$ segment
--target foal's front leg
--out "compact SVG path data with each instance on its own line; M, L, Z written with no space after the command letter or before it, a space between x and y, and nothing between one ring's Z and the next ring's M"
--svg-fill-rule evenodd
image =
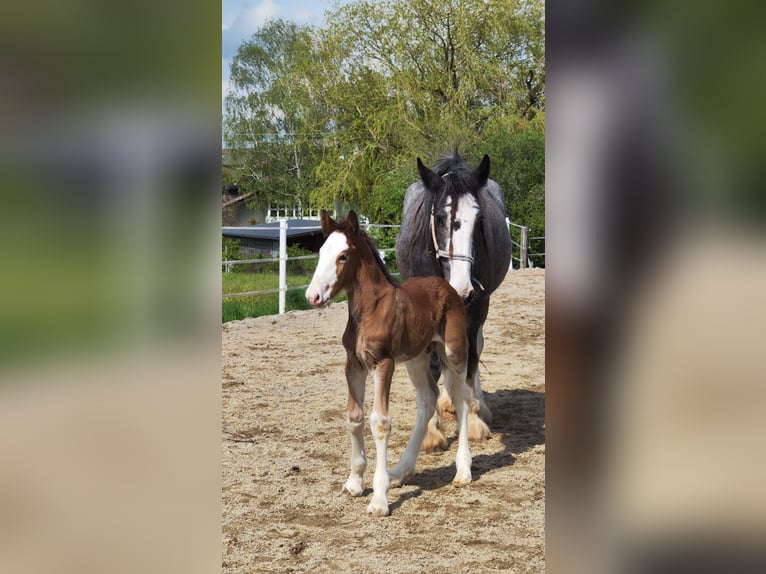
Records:
M367 513L376 516L387 516L389 512L387 497L390 482L387 467L387 449L391 427L391 420L388 409L389 403L390 384L394 368L394 363L392 359L382 359L371 370L374 382L374 398L372 412L370 416L371 431L375 440L376 450L376 466L373 481L373 494L372 499L367 508Z
M361 496L363 492L363 475L367 465L367 461L364 448L364 416L363 412L367 369L353 354L348 353L345 372L348 386L348 395L346 419L346 424L351 440L350 474L343 487L343 491L355 497Z

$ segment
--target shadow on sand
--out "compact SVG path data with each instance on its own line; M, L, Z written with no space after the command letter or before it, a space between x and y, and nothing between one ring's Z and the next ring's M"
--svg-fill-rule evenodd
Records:
M495 418L490 426L493 436L499 437L503 445L503 450L492 454L478 454L473 457L472 468L473 481L478 481L486 472L513 465L516 460L515 456L545 442L544 431L545 409L544 405L545 393L519 389L501 390L491 393L485 393L487 403ZM418 490L402 493L400 497L389 506L392 513L408 500L419 497L424 490L435 490L450 484L456 471L454 462L450 465L415 473L405 484L417 486ZM453 443L457 437L449 437L449 448L446 456L454 456Z

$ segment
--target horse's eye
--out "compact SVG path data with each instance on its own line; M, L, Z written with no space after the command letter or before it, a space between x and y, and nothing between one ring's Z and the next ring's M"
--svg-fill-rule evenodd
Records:
M347 259L347 255L345 253L338 256L338 261L342 263L345 263Z

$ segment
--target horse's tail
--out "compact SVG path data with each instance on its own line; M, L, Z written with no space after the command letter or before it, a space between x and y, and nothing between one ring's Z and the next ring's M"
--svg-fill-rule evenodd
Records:
M442 362L439 355L436 351L432 351L430 358L429 368L432 376L435 382L438 382L441 374L442 366Z

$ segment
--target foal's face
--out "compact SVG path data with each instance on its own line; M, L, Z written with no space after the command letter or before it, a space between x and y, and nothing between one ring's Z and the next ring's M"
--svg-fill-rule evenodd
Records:
M476 198L470 192L459 196L455 199L446 194L434 209L434 225L438 244L440 249L448 253L450 257L440 259L445 278L463 299L470 298L474 290L471 280L474 250L473 241L474 228L477 223L480 209ZM452 205L455 200L457 205Z
M335 231L329 234L320 250L319 260L311 282L306 292L306 298L309 304L315 307L325 307L329 305L332 299L341 292L345 285L344 277L348 274L347 263L349 263L349 254L352 249L345 234L340 231Z

